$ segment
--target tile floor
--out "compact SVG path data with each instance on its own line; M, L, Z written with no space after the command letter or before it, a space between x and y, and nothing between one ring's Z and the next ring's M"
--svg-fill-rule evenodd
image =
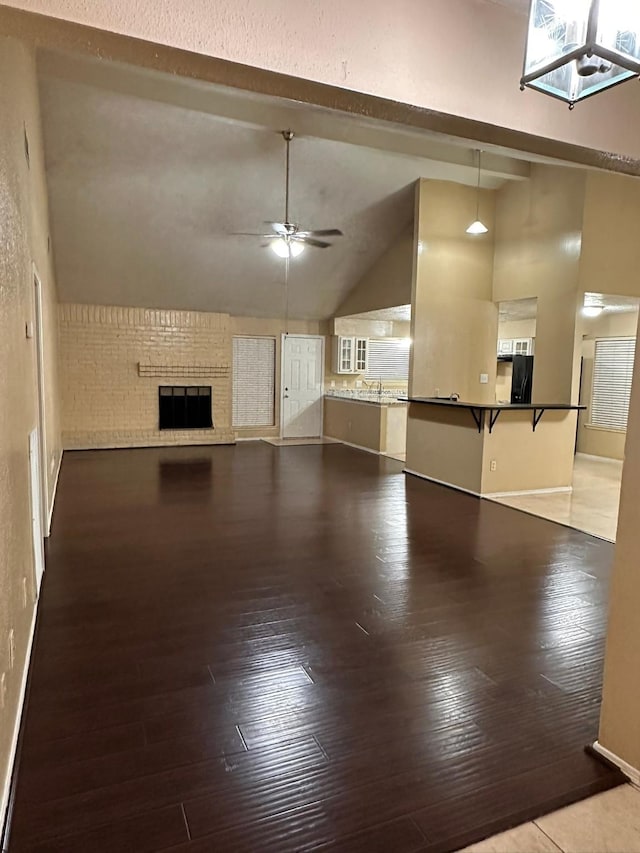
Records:
M623 785L547 815L533 822L527 823L466 848L462 853L548 853L636 853L640 853L640 790L630 785Z
M555 521L611 541L615 541L616 534L622 470L622 461L578 454L575 458L573 488L572 493L553 493L549 494L516 496L494 499L499 503Z

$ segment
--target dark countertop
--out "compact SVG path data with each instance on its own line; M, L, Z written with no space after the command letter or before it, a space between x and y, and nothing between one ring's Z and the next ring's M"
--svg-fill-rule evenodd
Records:
M430 397L401 397L397 399L407 402L478 410L482 411L511 410L583 410L587 408L585 405L577 405L558 403L542 403L538 402L526 403L475 403L463 401L456 401L448 398Z

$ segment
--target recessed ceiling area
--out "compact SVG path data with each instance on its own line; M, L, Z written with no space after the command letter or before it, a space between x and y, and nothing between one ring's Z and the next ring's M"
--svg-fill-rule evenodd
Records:
M537 311L537 297L510 300L499 302L499 322L512 322L536 319Z
M638 311L640 304L640 300L636 297L611 295L591 292L587 292L584 296L584 306L593 305L600 306L608 313L628 313Z
M474 148L430 135L398 130L312 108L110 63L43 52L38 59L46 162L59 297L61 301L227 312L235 315L272 317L284 314L284 262L255 238L233 234L238 231L263 232L264 222L284 217L284 143L279 131L288 126L296 132L291 149L291 219L305 229L338 228L345 234L329 249L309 248L291 264L289 315L303 319L330 318L355 284L413 221L413 183L421 177L476 183ZM489 151L483 158L483 187L496 188L506 180L526 180L529 163Z

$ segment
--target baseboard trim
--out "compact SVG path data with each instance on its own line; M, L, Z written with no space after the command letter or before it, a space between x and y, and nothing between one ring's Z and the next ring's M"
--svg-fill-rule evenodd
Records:
M490 499L495 498L540 495L562 493L569 493L573 491L573 486L568 486L566 487L556 487L540 489L486 493L482 493L482 497Z
M617 767L629 780L635 786L640 788L640 770L632 766L617 755L605 747L596 740L592 746L593 750L603 758Z
M51 533L52 521L58 485L64 451L65 450L61 450L59 456L54 481L53 489L51 494L49 510L47 521L47 529L45 535L48 539Z
M17 776L17 760L19 743L30 669L33 644L35 633L38 608L38 601L35 602L25 658L23 674L15 723L7 768L7 774L3 784L2 797L0 804L0 847L2 851L8 850L8 840L11 818L12 805L15 793L15 788Z
M437 479L408 468L403 468L403 472L439 485L465 493L478 498L483 497L480 493Z
M365 446L363 446L330 436L325 437L333 439L337 443L370 453L378 456L383 455L382 452Z

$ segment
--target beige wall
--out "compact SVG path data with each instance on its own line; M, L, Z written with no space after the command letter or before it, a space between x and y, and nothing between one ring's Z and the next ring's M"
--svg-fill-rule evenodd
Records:
M582 318L583 339L582 356L581 402L588 407L586 411L580 413L577 448L578 452L622 460L624 456L626 431L606 430L590 426L590 409L592 389L595 342L596 338L619 337L636 337L638 318L638 311L615 314L604 313L597 318Z
M577 402L579 362L579 331L577 323L580 260L582 222L585 192L585 172L533 164L530 181L504 185L496 194L495 260L493 297L496 302L537 296L536 340L532 400L542 402Z
M465 401L492 402L495 394L498 307L492 302L494 212L494 192L482 191L480 215L489 229L489 234L472 236L465 233L476 212L476 189L458 184L422 179L416 185L416 230L411 323L413 344L409 387L412 396L448 395L455 392ZM488 384L480 384L480 373L488 374Z
M324 435L331 437L382 453L404 453L406 445L407 405L380 405L354 400L346 400L328 396L324 400Z
M4 816L10 764L22 682L27 666L26 656L34 611L35 581L31 526L28 438L38 421L35 338L26 338L25 324L35 318L32 262L39 271L43 289L46 402L46 488L49 512L61 450L58 423L55 348L56 344L55 284L48 246L49 228L36 73L33 55L19 43L2 38L0 42L0 116L0 231L3 240L0 255L0 398L3 402L0 417L0 669L6 680L6 700L0 714L0 822ZM15 660L12 668L9 662L8 634L11 628L15 633ZM25 158L24 127L29 137L30 169ZM27 588L26 604L23 597L23 581Z
M418 474L442 483L451 484L477 495L481 494L483 436L478 430L469 410L413 403L409 405L407 429L406 468L409 472Z
M640 680L638 676L640 656L640 621L638 617L640 597L640 573L638 569L638 554L640 546L640 502L638 498L638 484L640 478L640 359L636 355L631 405L629 417L613 570L610 589L608 625L604 672L603 696L599 736L600 744L640 772Z
M535 319L511 321L499 321L498 328L498 339L530 338L535 338L536 332L536 320Z
M489 412L485 416L484 427L480 433L469 409L442 407L415 403L410 405L407 436L406 466L408 470L479 495L569 488L572 482L573 466L573 442L576 430L576 412L547 410L533 432L531 411L503 411L494 425L493 431L489 433Z
M331 334L338 335L369 337L375 338L396 337L410 337L410 321L373 320L350 316L335 318L330 323Z
M485 427L482 467L482 495L489 495L497 493L569 488L572 482L576 428L576 412L546 410L534 432L532 428L532 411L518 411L502 412L491 433ZM495 462L495 471L491 470L491 462Z
M411 301L414 229L412 223L372 266L350 292L336 312L337 317L367 312L373 310L407 304Z
M386 427L386 411L385 407L369 403L325 397L324 402L324 435L380 452L384 448L384 435Z
M588 172L586 180L586 189L580 281L582 291L636 296L640 295L640 241L638 237L638 221L640 217L640 181L628 177L596 172Z

